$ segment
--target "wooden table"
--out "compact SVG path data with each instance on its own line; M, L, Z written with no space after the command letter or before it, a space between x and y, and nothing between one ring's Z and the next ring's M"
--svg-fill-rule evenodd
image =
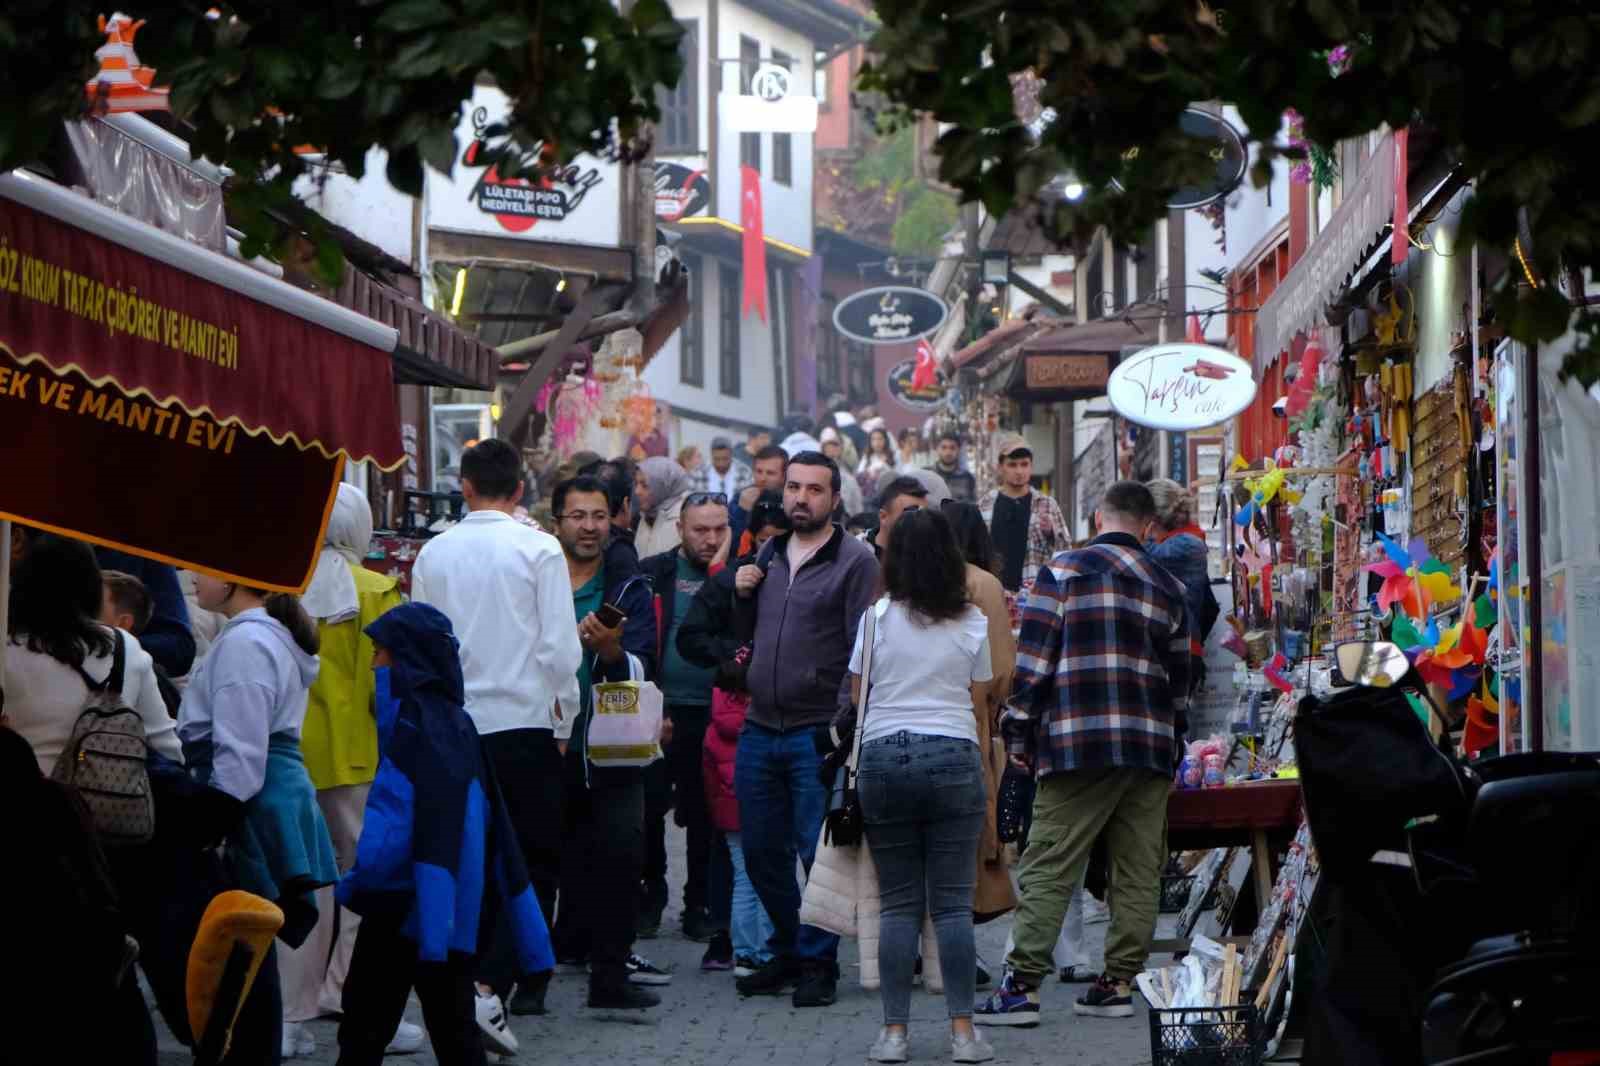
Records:
M1301 791L1298 779L1264 781L1212 789L1173 789L1168 800L1168 848L1177 851L1201 850L1221 847L1248 846L1251 850L1254 887L1258 909L1265 906L1271 895L1275 877L1273 858L1276 850L1287 845L1301 822ZM1167 940L1151 946L1153 951L1185 951L1188 946L1187 941Z

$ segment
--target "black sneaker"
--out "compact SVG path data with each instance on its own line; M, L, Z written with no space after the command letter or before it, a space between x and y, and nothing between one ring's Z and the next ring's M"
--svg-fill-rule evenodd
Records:
M1082 967L1074 965L1070 965L1060 968L1058 976L1061 983L1076 984L1093 983L1100 976L1087 967Z
M672 982L672 972L670 968L660 967L641 955L635 953L629 955L626 964L629 983L636 985L666 985Z
M792 1005L797 1008L827 1006L835 1004L837 982L832 966L826 963L813 962L806 964L792 998Z
M661 1001L659 995L647 989L631 984L625 984L617 988L603 989L591 986L588 997L587 1006L592 1009L629 1010L641 1010L658 1006Z
M1132 1017L1135 1013L1130 982L1112 979L1105 975L1100 975L1086 992L1076 1000L1074 1009L1076 1014L1083 1016L1110 1018Z
M717 931L708 910L703 908L687 909L683 913L682 929L684 937L691 941L702 943L710 941Z
M734 969L733 949L730 935L725 932L718 932L711 940L701 960L701 970L708 972L725 972Z
M795 961L790 959L775 958L762 965L753 973L747 977L736 979L736 989L741 996L778 995L795 986L799 976L799 968Z
M545 1000L552 973L546 972L529 978L519 987L507 1005L508 1011L515 1016L542 1016L547 1014Z

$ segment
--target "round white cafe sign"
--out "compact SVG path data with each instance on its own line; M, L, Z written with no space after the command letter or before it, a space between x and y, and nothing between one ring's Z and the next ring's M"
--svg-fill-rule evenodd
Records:
M1189 431L1213 426L1232 418L1249 406L1257 390L1249 364L1231 352L1210 346L1186 343L1177 343L1152 346L1124 358L1110 376L1106 390L1111 405L1118 414L1148 428L1176 431Z

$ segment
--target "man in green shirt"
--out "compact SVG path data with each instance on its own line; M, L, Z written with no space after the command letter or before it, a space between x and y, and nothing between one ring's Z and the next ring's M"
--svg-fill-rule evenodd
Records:
M713 833L705 796L702 765L702 747L709 718L715 669L700 667L684 659L677 649L677 634L695 596L712 571L726 559L730 540L728 500L719 493L694 493L686 499L679 522L681 541L679 547L644 560L640 565L654 587L663 633L660 680L672 733L667 759L675 796L676 822L686 830L688 868L683 901L683 932L688 939L705 942L715 933L709 910L708 882ZM662 831L653 823L646 828L651 836ZM661 908L667 902L658 895Z
M658 996L638 986L666 984L671 975L632 952L636 886L644 855L644 774L640 768L596 767L588 764L587 739L595 683L650 680L657 654L655 617L648 583L639 572L631 547L610 543L611 508L604 483L583 475L556 485L551 501L571 580L575 618L584 653L579 667L580 707L564 763L565 800L560 897L552 939L559 967L587 967L590 975L589 1006L599 1008L646 1008L659 1004ZM542 996L524 1003L520 994L512 999L511 1013L543 1013ZM617 626L606 626L599 618L608 603L625 616Z

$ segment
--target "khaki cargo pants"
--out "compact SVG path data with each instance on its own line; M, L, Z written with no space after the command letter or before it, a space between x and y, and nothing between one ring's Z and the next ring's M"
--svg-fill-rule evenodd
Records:
M1006 962L1022 980L1034 988L1053 971L1053 951L1074 890L1083 882L1092 847L1103 832L1108 846L1110 923L1105 946L1105 973L1111 979L1131 981L1144 967L1157 920L1161 872L1165 861L1167 801L1171 785L1167 777L1139 769L1116 768L1055 773L1039 780L1027 846L1019 871L1020 897L1014 924L1015 947Z

